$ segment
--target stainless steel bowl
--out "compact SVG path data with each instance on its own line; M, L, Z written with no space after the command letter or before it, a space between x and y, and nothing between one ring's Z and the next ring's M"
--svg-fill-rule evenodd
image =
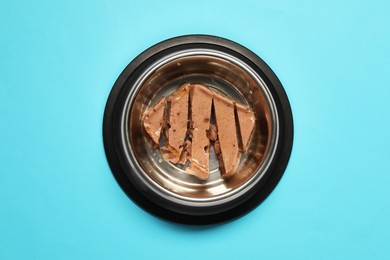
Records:
M201 221L207 217L220 215L239 207L250 201L252 195L259 192L275 170L275 163L282 167L281 173L274 173L278 181L286 166L291 149L292 139L292 117L287 98L280 83L269 68L256 56L241 46L220 38L205 36L187 36L163 42L142 54L128 66L119 78L109 98L105 115L109 117L109 130L108 139L114 138L115 147L108 148L115 150L121 173L114 167L114 174L123 188L124 180L116 175L121 174L130 181L131 189L135 189L144 199L134 200L146 208L142 201L147 201L175 215L195 217L200 221L180 221L187 223L209 223L218 221ZM251 107L255 113L256 125L246 152L242 156L237 173L227 179L221 179L216 155L211 150L210 176L207 180L202 181L193 176L186 174L184 170L164 160L160 152L149 146L144 137L145 133L142 124L142 118L145 111L160 99L169 95L185 82L192 83L201 83L228 96L232 99ZM281 145L288 143L282 150L287 156L287 161L280 162ZM286 126L286 112L290 129L287 136L290 140L286 141L286 129L280 127ZM157 211L151 213L173 220L166 213L162 214ZM134 199L134 192L123 189ZM243 52L236 52L235 48L243 48ZM109 146L105 133L105 147ZM252 55L248 58L245 51ZM251 60L254 56L256 61Z

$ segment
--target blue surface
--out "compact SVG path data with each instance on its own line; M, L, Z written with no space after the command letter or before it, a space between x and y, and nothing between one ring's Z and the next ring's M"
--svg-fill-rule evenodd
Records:
M390 259L390 168L388 163L390 155L390 101L390 30L389 1L222 1L80 1L1 1L0 9L0 259L207 259L268 259ZM262 57L278 75L290 98L295 119L295 141L291 160L284 176L275 190L263 204L246 216L228 224L205 228L191 228L163 222L149 215L132 203L120 189L111 174L104 153L101 130L104 106L112 85L124 67L141 51L165 38L192 33L214 34L232 39L246 46Z

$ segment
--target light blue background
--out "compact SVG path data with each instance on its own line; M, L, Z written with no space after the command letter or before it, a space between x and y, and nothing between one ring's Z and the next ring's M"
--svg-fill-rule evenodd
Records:
M4 1L0 2L0 259L390 259L390 138L390 101L390 1L212 1L55 1ZM105 158L101 131L104 106L112 85L124 67L140 52L159 41L175 36L193 33L213 34L232 39L248 47L264 59L278 75L290 98L295 119L295 141L290 163L280 183L268 199L248 215L228 224L205 228L192 228L164 222L151 216L133 204L120 189L112 176Z

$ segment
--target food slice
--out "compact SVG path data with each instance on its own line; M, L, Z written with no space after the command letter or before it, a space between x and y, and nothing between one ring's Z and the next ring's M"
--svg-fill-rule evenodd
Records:
M143 121L143 125L148 137L150 137L146 139L152 144L150 145L156 148L158 147L163 123L163 119L165 104L165 98L163 98L148 110L145 113L144 119Z
M254 129L255 123L255 117L253 111L248 107L241 104L236 103L237 119L238 125L239 135L241 139L239 143L240 145L240 149L242 152L246 151L248 144L250 138Z
M235 106L233 102L227 98L219 94L214 93L213 100L215 115L216 124L218 136L218 140L214 144L214 148L218 157L219 161L221 174L223 178L229 177L235 173L237 169L241 153L240 153L238 145L237 132L235 121L235 111L234 113Z
M188 109L189 87L190 84L183 84L173 95L167 98L168 108L168 114L166 118L167 122L166 124L168 127L166 130L166 140L165 144L161 149L164 158L175 164L180 163L186 163L180 160L184 144L187 131L188 119Z
M210 119L211 113L213 92L206 87L200 84L191 84L190 89L190 109L191 113L190 118L190 136L192 141L190 147L190 165L187 169L187 173L194 175L203 180L207 179L209 175L209 165L210 141L206 133L210 127Z

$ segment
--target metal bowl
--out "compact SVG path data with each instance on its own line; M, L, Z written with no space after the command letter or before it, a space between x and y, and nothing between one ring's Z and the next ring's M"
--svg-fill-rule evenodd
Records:
M174 38L158 44L145 52L131 62L118 79L111 93L106 107L103 131L107 156L114 175L126 193L142 207L158 216L181 223L204 224L219 222L241 215L261 202L275 186L284 171L291 151L292 139L292 121L291 110L284 90L274 74L263 61L250 51L235 43L218 37L198 35ZM251 107L255 114L256 124L248 148L242 156L236 174L227 179L221 179L217 158L212 150L210 161L210 177L204 181L185 173L185 170L170 163L164 159L159 151L149 146L144 137L145 132L142 126L142 118L145 111L163 97L170 95L183 83L201 83L228 96L232 99Z

